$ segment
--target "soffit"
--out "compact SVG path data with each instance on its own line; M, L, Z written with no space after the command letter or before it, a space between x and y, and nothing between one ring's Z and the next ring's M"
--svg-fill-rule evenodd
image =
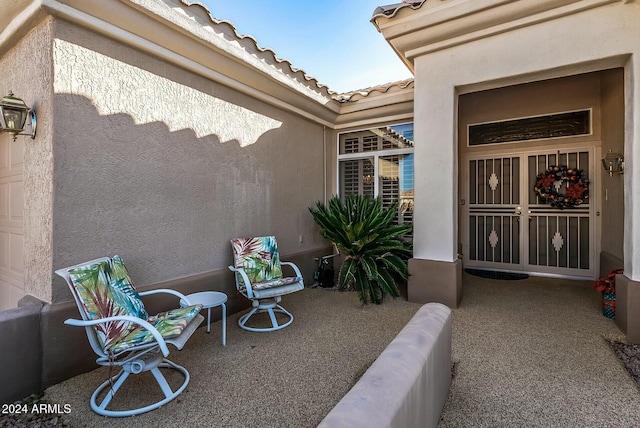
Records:
M425 0L419 3L400 5L395 9L388 9L373 16L372 21L392 47L412 71L415 57L527 26L532 25L607 4L622 0L439 0Z
M2 4L0 8L0 58L39 22L47 15L45 11L40 8L40 0L1 0Z
M0 15L0 31L6 28L16 17L24 8L27 2L24 0L3 0L1 8L2 12Z
M200 3L183 0L7 0L7 11L0 20L0 53L6 51L45 17L50 15L67 20L135 48L144 51L281 108L285 109L330 127L345 122L349 114L376 115L385 110L396 111L400 106L413 105L413 78L340 94L332 91L286 60L278 58L274 51L260 47L253 37L239 34L230 22L213 18L209 10ZM338 119L341 114L348 115Z
M341 105L333 98L334 93L300 70L294 68L288 61L278 59L273 51L259 47L252 37L238 35L231 23L213 19L208 10L202 5L184 0L34 0L30 2L19 0L15 3L11 0L12 19L1 20L4 26L0 28L0 53L8 50L45 16L50 15L63 19L158 57L268 103L328 126L332 126Z

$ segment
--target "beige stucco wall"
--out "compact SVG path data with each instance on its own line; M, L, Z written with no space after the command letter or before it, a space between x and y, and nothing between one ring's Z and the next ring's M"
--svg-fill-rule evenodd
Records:
M574 145L583 143L600 144L601 138L601 105L600 101L601 87L601 73L590 73L576 76L548 80L465 94L459 96L458 141L460 154L515 150L526 148L547 147L551 144L559 146ZM468 125L564 112L592 108L592 134L550 139L543 139L531 141L468 147Z
M602 211L601 252L609 254L624 263L624 176L617 174L610 176L603 171L600 188L601 192L600 196ZM608 151L624 154L624 70L619 68L602 74L601 86L602 128L602 156L604 157ZM604 275L603 266L601 266L600 275ZM624 265L617 265L621 269Z
M631 200L640 200L640 168L634 168L640 161L640 119L636 89L640 83L637 73L640 54L640 46L637 42L640 38L640 7L634 2L613 2L597 8L515 29L430 52L415 58L415 136L416 142L415 163L422 166L416 172L414 258L451 262L456 260L458 237L458 177L457 94L473 92L516 84L623 66L625 73L625 140L624 149L627 166L624 177L625 195L624 240L625 272L632 279L640 278L640 204L631 204ZM439 194L438 210L432 209L432 197ZM441 174L451 170L453 174Z
M51 300L52 218L52 159L51 155L52 139L51 129L52 121L52 105L51 92L52 76L51 35L52 21L46 20L38 25L18 43L0 58L0 75L4 76L0 81L0 91L4 96L10 89L29 106L36 110L38 119L37 136L36 140L23 136L18 136L14 147L21 146L24 155L22 193L22 225L24 230L22 250L15 245L6 250L11 252L1 256L13 259L12 265L18 270L22 272L23 286L3 287L0 302L0 310L15 307L18 300L26 294L30 294L44 300ZM7 134L0 134L0 138L7 142L11 139Z
M57 268L109 254L121 254L139 285L225 268L231 261L229 239L239 236L277 235L281 253L297 253L325 245L308 211L308 207L324 196L323 156L326 133L322 126L287 112L282 111L150 56L63 21L56 21L53 54L55 59L54 100L55 109L54 184L55 203L53 208L54 236L53 267ZM53 301L64 301L70 297L63 282L55 279L53 286Z

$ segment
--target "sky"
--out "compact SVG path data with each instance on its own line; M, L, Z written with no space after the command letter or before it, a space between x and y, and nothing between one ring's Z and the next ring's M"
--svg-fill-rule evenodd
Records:
M374 10L381 5L396 3L400 0L331 0L309 1L272 0L194 0L206 5L216 19L231 21L240 35L249 35L256 39L260 47L272 49L278 58L288 60L294 68L302 69L309 76L314 78L334 91L341 93L401 80L412 77L410 72L370 21Z

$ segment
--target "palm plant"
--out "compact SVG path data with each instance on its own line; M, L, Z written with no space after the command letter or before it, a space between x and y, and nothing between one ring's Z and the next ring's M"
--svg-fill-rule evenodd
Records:
M408 279L407 259L411 256L411 244L401 237L412 230L411 224L393 224L397 208L395 204L388 208L382 207L382 199L359 195L348 195L342 200L338 197L331 198L326 205L317 201L315 208L309 208L314 220L320 227L322 236L333 242L345 257L339 273L339 285L341 290L353 288L359 292L359 297L362 304L367 304L369 300L373 303L380 304L386 292L395 298L399 296L397 282Z

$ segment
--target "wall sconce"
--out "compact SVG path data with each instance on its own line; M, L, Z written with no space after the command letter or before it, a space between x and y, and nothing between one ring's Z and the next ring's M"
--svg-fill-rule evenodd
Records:
M363 182L365 185L369 185L373 183L374 180L372 175L370 174L366 174L364 175L363 176Z
M15 141L17 135L27 135L34 139L36 134L36 115L35 111L27 106L22 99L15 98L10 90L8 94L0 100L0 132L8 132L13 134L13 141ZM27 125L27 117L31 118ZM25 123L27 129L25 132Z
M603 167L605 171L609 173L609 176L613 176L614 173L623 174L624 168L624 159L622 154L616 153L610 150L602 160Z

